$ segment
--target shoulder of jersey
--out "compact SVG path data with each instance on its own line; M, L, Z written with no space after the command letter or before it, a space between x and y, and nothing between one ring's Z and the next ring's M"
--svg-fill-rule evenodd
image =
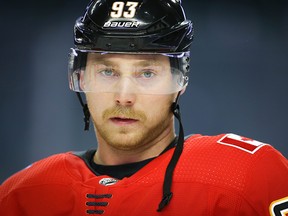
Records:
M227 153L232 154L242 154L251 156L255 154L259 154L259 152L262 152L273 147L265 143L258 141L242 136L230 133L227 134L222 134L214 136L205 136L198 134L189 136L185 141L185 145L186 152L195 151L202 151L215 152L212 154L223 154Z
M11 191L16 188L18 189L23 187L27 187L48 184L61 184L65 185L65 184L69 183L69 179L74 179L78 177L73 170L77 170L77 167L81 166L85 167L82 160L68 152L66 153L56 154L40 160L34 163L22 170L16 173L6 180L1 186L7 188ZM67 166L70 166L72 163L73 160L74 166L67 169Z
M193 135L186 139L184 146L184 150L177 165L176 176L177 181L190 181L206 184L232 188L239 190L243 190L247 176L255 166L259 166L259 159L262 158L265 153L271 150L277 152L270 145L234 134L223 134L215 136L211 136Z

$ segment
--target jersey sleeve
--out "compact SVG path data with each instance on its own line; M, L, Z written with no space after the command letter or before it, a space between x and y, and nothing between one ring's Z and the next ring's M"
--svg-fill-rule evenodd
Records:
M70 207L75 205L75 200L72 198L75 197L74 192L69 185L41 185L30 187L25 187L15 190L11 193L4 197L1 197L0 202L0 216L18 216L23 215L35 216L39 215L43 216L62 215L73 215L73 208Z
M74 202L73 197L75 197L69 181L69 176L66 171L64 160L65 154L59 154L36 162L32 165L16 173L7 179L0 187L0 216L15 216L24 215L35 216L42 215L40 216L57 215L71 215L71 206Z
M247 178L247 188L245 196L249 203L258 213L260 215L280 216L288 214L288 162L286 158L279 152L270 146L268 144L263 150L263 152L256 159L255 166L252 167L249 175Z

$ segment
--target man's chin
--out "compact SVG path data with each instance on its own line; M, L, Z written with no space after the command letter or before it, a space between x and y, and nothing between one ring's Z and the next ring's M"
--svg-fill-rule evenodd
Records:
M137 149L143 145L143 140L138 134L138 136L134 134L121 132L123 133L112 134L114 135L111 137L107 137L106 141L108 144L116 149L125 151L129 151Z

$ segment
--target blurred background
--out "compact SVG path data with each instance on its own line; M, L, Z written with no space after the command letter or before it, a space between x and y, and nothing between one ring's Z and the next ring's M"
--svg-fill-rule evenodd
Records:
M190 85L180 100L185 134L198 133L209 135L231 132L271 144L284 155L288 156L287 130L288 114L288 0L238 0L234 1L224 0L215 1L203 0L182 0L188 17L193 21L195 30L195 39L191 49L191 68ZM67 58L70 47L73 47L73 26L76 19L83 13L89 0L53 0L45 1L25 0L3 1L0 8L1 25L0 41L1 45L0 62L1 67L0 92L0 146L0 182L15 172L42 158L56 153L74 150L81 150L96 147L94 131L84 132L82 109L74 93L68 89L67 72Z

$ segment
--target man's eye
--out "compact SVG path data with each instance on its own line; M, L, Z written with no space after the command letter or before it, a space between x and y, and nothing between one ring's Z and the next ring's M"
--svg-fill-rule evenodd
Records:
M153 72L149 71L146 71L142 73L142 76L145 78L150 78L154 76L155 74Z
M108 69L106 70L102 70L100 73L105 76L109 77L113 76L117 76L116 75L113 71L114 70L110 70Z

